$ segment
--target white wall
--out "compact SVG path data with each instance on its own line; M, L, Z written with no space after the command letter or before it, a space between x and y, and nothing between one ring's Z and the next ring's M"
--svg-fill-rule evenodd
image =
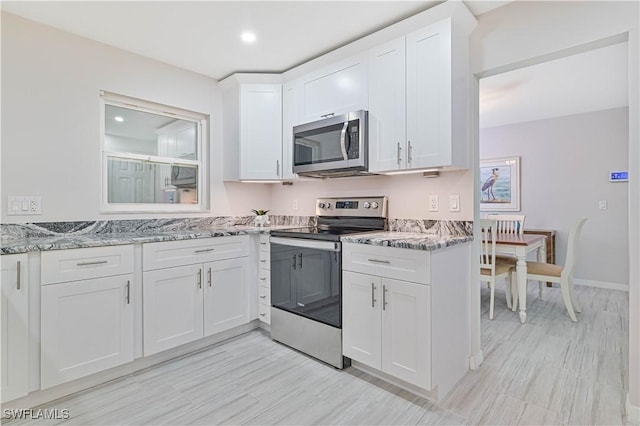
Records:
M576 279L614 283L627 288L629 263L627 258L628 222L628 183L609 183L608 178L609 171L627 169L628 149L628 108L607 110L490 128L480 129L480 159L521 156L521 214L526 215L526 229L556 229L556 261L563 265L565 259L568 234L571 227L578 217L585 216L589 218L583 230L575 273ZM600 210L597 203L605 199L608 204L608 210Z
M315 198L327 196L378 196L387 195L389 199L389 218L396 218L468 220L473 220L473 205L471 200L469 183L473 174L469 171L442 171L439 178L425 178L420 174L388 176L374 176L317 180L307 180L295 182L292 186L274 186L272 190L272 209L275 214L315 215ZM460 195L461 212L448 212L449 195ZM428 195L439 195L440 212L428 212ZM297 200L298 210L293 210L293 200Z
M252 207L269 205L270 189L264 185L222 184L221 109L221 93L215 80L73 35L2 12L2 146L1 219L3 223L46 221L86 220L149 217L153 215L104 215L100 213L100 126L99 93L101 89L210 115L210 144L212 212L201 215L246 215ZM42 216L6 216L6 196L38 196L42 196L43 212Z
M629 33L629 154L633 156L628 164L631 177L640 175L640 169L638 123L640 112L638 101L639 59L638 35L640 6L638 2L632 1L611 2L607 1L515 1L478 17L478 25L471 38L471 68L476 75L488 74L500 68L537 57L624 33ZM630 248L629 277L630 316L629 327L629 403L635 407L636 418L640 418L640 383L638 379L640 370L640 324L637 320L639 314L640 286L640 263L638 259L640 208L637 201L639 192L637 183L633 181L629 183L632 190L629 212L630 228L629 244ZM478 341L472 339L472 352L476 353Z

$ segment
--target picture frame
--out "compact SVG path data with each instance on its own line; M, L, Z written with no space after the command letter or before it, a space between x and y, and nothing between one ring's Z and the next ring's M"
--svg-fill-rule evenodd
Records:
M480 210L493 212L510 211L520 211L520 157L507 157L509 158L480 159L480 177L479 181L480 199Z

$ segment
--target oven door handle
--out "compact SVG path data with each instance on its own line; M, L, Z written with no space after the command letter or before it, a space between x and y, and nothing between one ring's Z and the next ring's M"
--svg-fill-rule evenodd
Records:
M326 251L339 252L341 249L341 244L338 242L332 242L295 238L270 237L270 242L273 244L278 244L288 246L321 250Z

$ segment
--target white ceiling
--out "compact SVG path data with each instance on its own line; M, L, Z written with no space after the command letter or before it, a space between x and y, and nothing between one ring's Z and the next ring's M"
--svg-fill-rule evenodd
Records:
M2 10L119 48L218 79L223 78L235 72L282 72L389 25L434 6L442 1L412 1L64 1L2 1ZM479 1L467 2L473 13L479 14L500 6L509 1ZM240 40L240 33L248 30L255 32L258 40L249 46Z
M628 43L624 42L578 54L481 79L480 84L480 127L484 128L537 120L627 106L628 102L627 81L627 55Z
M2 1L1 7L5 11L128 51L218 79L235 72L283 72L322 54L435 5L441 1L123 1ZM624 43L486 78L481 80L480 127L488 127L623 106L627 105L626 66L626 43ZM473 1L464 2L476 16L502 6L510 1ZM240 40L240 33L246 30L254 31L259 39L249 46Z

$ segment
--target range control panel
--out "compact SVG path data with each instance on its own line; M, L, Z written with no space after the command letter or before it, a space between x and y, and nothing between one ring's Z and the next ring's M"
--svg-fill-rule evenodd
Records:
M349 216L387 218L388 197L384 196L377 197L363 197L341 198L319 198L316 203L316 216Z

